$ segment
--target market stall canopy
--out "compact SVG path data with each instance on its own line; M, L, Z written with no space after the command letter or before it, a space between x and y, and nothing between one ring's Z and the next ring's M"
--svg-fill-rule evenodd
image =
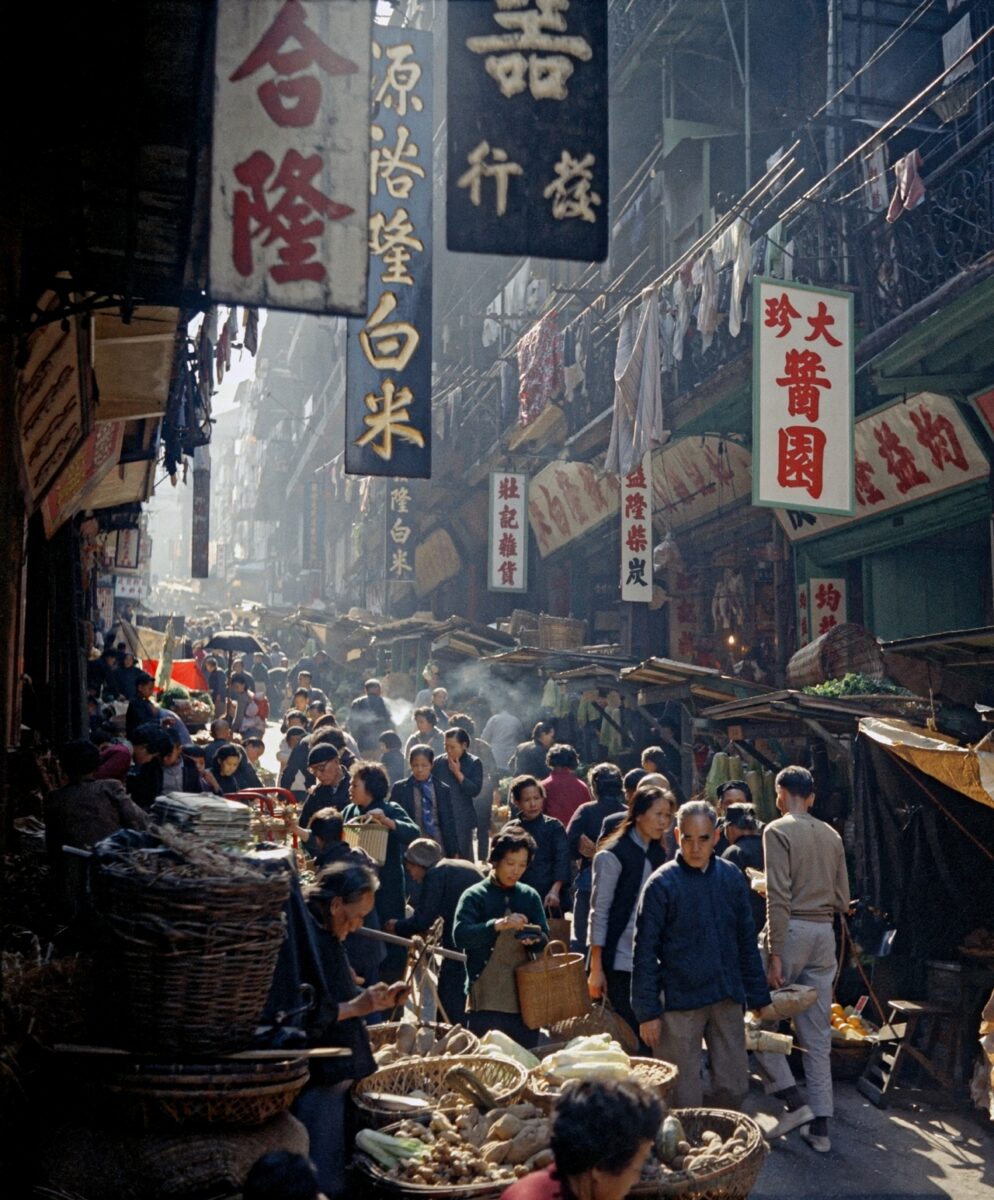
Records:
M488 656L483 660L499 666L528 669L542 668L552 671L560 671L591 664L601 664L617 671L632 664L632 658L623 654L618 646L588 646L569 650L544 648L522 645L509 650Z
M954 703L971 705L978 702L994 704L994 626L919 636L882 643L881 647L888 675L904 686L921 695L931 694Z
M669 700L692 699L721 701L771 691L767 686L734 676L728 676L714 668L703 667L666 658L652 657L637 665L621 670L621 682L639 685L642 689L639 700L643 705Z
M983 741L975 747L963 746L940 733L914 726L904 721L864 718L859 721L859 732L883 746L888 752L948 787L994 809L994 745L985 750Z
M818 724L835 734L855 732L861 718L900 714L924 720L930 709L928 702L918 697L904 697L889 695L846 698L829 698L791 690L781 690L717 705L704 710L700 715L711 721L732 725L748 726L754 734L757 726L770 726L776 736L789 736L791 724L797 726L796 732L802 733Z

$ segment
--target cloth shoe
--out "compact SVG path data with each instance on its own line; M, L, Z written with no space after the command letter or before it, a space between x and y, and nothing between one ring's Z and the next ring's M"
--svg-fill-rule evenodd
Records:
M778 1122L774 1128L765 1135L768 1140L781 1137L802 1126L808 1126L815 1118L813 1111L806 1103L799 1108L785 1113Z
M812 1149L819 1153L828 1153L831 1149L831 1142L828 1136L814 1134L811 1130L810 1126L804 1126L801 1130L801 1137Z

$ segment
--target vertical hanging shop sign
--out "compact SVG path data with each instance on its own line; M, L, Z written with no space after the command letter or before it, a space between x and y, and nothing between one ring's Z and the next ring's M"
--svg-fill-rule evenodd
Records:
M124 528L117 531L115 558L115 568L117 572L127 571L132 572L138 570L140 563L140 546L141 534L137 528Z
M388 484L387 503L384 510L386 523L384 543L385 547L385 577L388 583L411 584L415 583L415 563L411 538L413 534L413 515L411 489L403 483L399 481Z
M854 432L853 296L846 293L758 277L754 282L755 305L754 322L753 435L754 460L753 503L804 512L852 515L855 506Z
M821 636L837 625L846 623L848 619L847 604L847 581L843 578L813 578L809 582L811 639Z
M191 541L191 579L205 579L209 577L210 521L210 484L211 474L207 447L198 447L194 454ZM206 461L206 465L199 465L197 461L198 457Z
M798 646L802 647L806 645L812 640L811 631L810 596L808 583L797 584L796 594Z
M648 602L652 599L652 454L647 450L640 466L621 478L621 597L623 601Z
M321 314L365 312L368 227L366 184L369 167L368 137L369 55L372 5L345 0L218 0L216 39L209 292L211 299Z
M607 4L602 0L461 0L448 6L448 110L447 243L449 250L553 257L591 262L606 259L608 243L608 161Z
M375 25L372 52L372 111L370 131L372 149L368 179L369 227L369 284L367 317L348 322L345 463L346 473L404 478L429 478L431 473L431 420L432 96L431 33Z
M528 588L527 575L528 549L528 475L508 472L491 472L490 477L488 572L488 588L492 591L526 592Z

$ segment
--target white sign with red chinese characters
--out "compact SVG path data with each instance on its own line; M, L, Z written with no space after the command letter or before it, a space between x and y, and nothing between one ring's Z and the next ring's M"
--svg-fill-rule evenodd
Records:
M755 300L753 362L753 504L817 513L852 514L854 507L853 434L854 419L852 294L763 278L754 279Z
M987 460L952 399L932 393L919 393L862 417L855 427L855 477L856 511L852 518L816 514L790 509L776 513L790 540L800 541L986 478L990 469Z
M807 583L797 584L796 596L797 610L797 630L799 647L806 645L811 641L811 625L809 588Z
M726 509L736 501L750 496L752 484L752 457L749 450L733 442L711 436L687 438L674 442L655 452L653 459L653 509L671 531L705 520L720 510Z
M528 477L524 474L508 472L491 472L490 477L490 496L488 589L494 591L527 592L528 528Z
M211 299L322 314L365 314L367 297L370 55L372 5L348 0L218 0L216 36L209 291Z
M652 598L652 455L648 450L644 455L640 466L630 473L621 477L621 597L623 601L649 602Z
M814 577L808 581L809 594L811 637L816 638L821 636L837 625L846 623L848 619L847 610L847 584L845 578L830 578Z

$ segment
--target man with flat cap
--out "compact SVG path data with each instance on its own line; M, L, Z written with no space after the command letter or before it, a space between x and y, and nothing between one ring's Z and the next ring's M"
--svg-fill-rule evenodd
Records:
M483 874L475 865L462 859L444 858L438 844L429 838L417 838L405 850L405 867L412 880L420 885L420 894L413 915L408 918L386 922L386 930L406 938L426 933L440 915L443 919L442 947L455 951L452 933L455 911L462 894L471 886L480 882ZM436 959L436 965L441 962L438 974L438 993L448 1021L454 1024L464 1021L466 997L466 971L462 963L448 959Z
M308 769L314 776L316 783L308 792L297 821L301 827L307 828L311 817L320 810L329 807L343 810L349 802L350 778L341 761L338 749L329 743L319 743L309 751L307 762Z

